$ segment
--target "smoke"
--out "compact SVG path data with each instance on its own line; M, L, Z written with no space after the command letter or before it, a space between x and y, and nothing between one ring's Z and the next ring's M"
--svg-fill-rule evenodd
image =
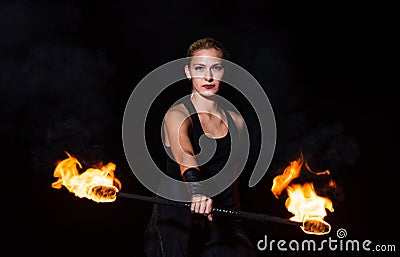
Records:
M317 194L331 199L335 207L343 203L345 195L342 184L354 168L360 156L360 151L358 143L350 134L347 125L329 119L330 113L310 108L310 101L318 107L318 101L324 101L316 95L311 95L313 85L309 85L307 81L302 81L301 77L296 73L294 46L290 44L289 35L274 35L273 30L257 37L257 40L249 40L257 36L244 32L243 38L248 39L241 41L235 49L236 56L239 64L245 63L244 68L250 71L264 89L271 103L275 115L277 130L276 146L273 159L267 174L255 190L255 195L269 196L265 194L266 188L270 188L274 177L281 174L288 165L303 155L305 161L312 171L317 172L329 170L331 174L319 175L309 172L303 167L299 178L294 180L293 183L313 182ZM258 125L256 115L244 106L244 117L250 130L252 145L248 170L243 179L244 184L247 184L249 175L256 160L264 157L258 156L260 145L260 137L262 132ZM283 202L288 197L284 194L280 198ZM260 206L264 206L265 201L263 199ZM319 114L325 115L322 120ZM341 112L337 108L333 111ZM248 189L243 188L243 193ZM336 116L341 114L335 112ZM258 28L254 30L262 30Z
M300 151L304 154L311 164L317 169L340 169L349 165L354 165L359 156L359 151L357 143L346 131L344 125L337 122L330 122L328 117L322 121L318 120L318 116L314 115L315 110L309 108L306 103L310 97L304 89L310 86L305 84L296 74L296 68L294 61L293 46L287 43L288 38L270 34L267 36L260 36L256 41L244 40L241 44L241 49L235 49L243 55L236 54L239 63L246 63L248 69L264 89L270 101L275 115L277 130L277 138L275 156L271 168L272 172L279 170L294 159L298 158ZM247 124L255 134L263 133L256 126L255 117L248 118L252 113L247 106L243 108L244 118L250 120ZM260 140L254 139L254 146ZM247 52L243 49L252 49ZM316 101L314 96L313 101Z
M343 126L340 124L328 124L324 126L316 128L309 128L305 134L301 135L297 141L293 141L286 144L286 158L297 159L301 151L309 164L314 170L324 170L328 169L333 170L340 170L345 167L349 167L355 164L360 155L358 143L345 132Z
M183 53L186 46L182 42L189 42L202 36L212 35L227 45L233 57L233 61L249 71L259 82L265 90L274 110L277 124L277 142L275 154L271 168L272 173L277 172L302 151L316 169L339 169L345 165L353 164L359 153L357 145L340 124L323 124L317 128L311 125L303 105L304 96L301 88L307 86L299 83L294 64L294 47L291 43L290 31L274 30L256 19L249 20L242 17L233 24L231 19L224 19L210 30L204 28L197 34L188 35L178 42L169 41L157 46L156 34L152 33L151 42L138 41L136 31L145 31L154 25L136 22L141 16L125 12L134 6L120 6L111 10L110 16L117 13L126 18L126 24L118 24L122 19L117 19L105 29L93 26L106 23L97 16L92 19L87 19L84 5L77 2L34 4L28 1L15 1L2 3L0 34L2 37L0 67L0 83L8 89L2 92L3 100L1 104L4 115L10 122L4 124L1 128L2 135L12 135L25 146L36 170L41 170L59 157L64 157L64 151L83 154L86 148L95 149L96 155L100 155L110 127L114 124L110 103L116 68L109 61L107 55L114 51L114 55L127 52L127 57L118 57L122 60L136 59L136 67L149 61L144 54L156 53L157 57L166 54L176 53L181 47ZM251 163L256 160L260 133L255 113L245 104L242 110L252 135ZM109 40L107 54L97 49L93 44L96 39L106 39L110 34L129 41L123 44ZM181 38L183 29L168 30L170 38ZM85 39L79 37L92 28L96 31ZM240 41L232 32L241 28ZM119 75L128 77L130 66ZM117 33L112 27L123 26ZM160 31L160 37L165 36L166 31ZM105 32L96 38L95 32ZM98 10L106 10L106 6L100 6ZM17 22L10 22L15 17Z
M329 120L329 112L321 113L326 116L322 118L314 113L320 114L318 110L311 108L308 102L318 102L318 96L310 95L311 89L304 90L316 86L307 84L298 74L295 60L294 45L291 46L290 35L282 33L278 35L271 31L260 36L254 41L244 40L242 47L243 56L237 56L248 65L248 69L264 89L271 103L275 115L277 130L277 138L275 155L271 169L274 174L281 171L282 166L286 166L289 162L298 158L301 151L311 166L317 170L326 169L339 170L354 165L359 156L359 146L355 139L349 135L344 124ZM341 110L335 108L335 115L340 115ZM254 127L254 122L248 122L249 127ZM251 51L244 51L244 49L251 49ZM325 101L322 97L320 101Z
M113 66L109 64L106 57L102 52L89 50L74 44L69 45L63 44L52 45L44 44L37 47L30 52L24 67L27 86L25 92L27 99L24 106L26 126L23 132L30 131L31 135L31 154L36 167L40 166L46 159L66 150L72 154L86 152L90 148L101 150L98 146L103 144L102 140L106 140L107 131L113 123L111 112L106 93L113 73Z
M54 162L66 157L64 151L79 155L94 154L93 159L97 160L103 152L103 145L107 138L107 132L114 121L110 107L110 100L108 96L111 89L113 77L116 69L109 61L105 53L98 50L85 47L82 42L63 33L67 23L60 18L55 19L53 23L40 27L46 31L34 37L31 33L32 27L27 26L32 20L32 6L23 1L12 3L6 3L3 12L12 11L13 15L21 19L7 27L3 25L0 29L2 55L0 61L0 84L7 90L2 90L2 104L3 115L8 121L1 128L1 133L7 137L14 146L18 154L29 156L31 167L34 171L45 172L53 169ZM57 28L63 32L59 35L50 36ZM58 6L50 6L52 11L59 10ZM0 16L5 20L11 17ZM7 21L0 24L11 24Z

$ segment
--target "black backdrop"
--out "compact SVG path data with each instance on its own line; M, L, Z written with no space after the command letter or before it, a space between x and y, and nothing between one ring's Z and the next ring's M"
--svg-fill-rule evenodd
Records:
M336 230L343 227L348 232L347 239L370 240L377 244L397 244L398 236L387 233L395 228L395 168L396 148L394 130L394 95L388 91L388 84L381 75L385 64L376 59L385 52L386 25L381 26L376 17L382 13L376 6L367 6L363 3L308 1L196 1L26 1L2 1L0 20L0 76L3 119L1 130L10 157L7 163L13 166L10 173L25 175L13 184L13 190L23 187L23 194L10 198L7 207L16 219L8 235L17 246L12 251L24 250L43 256L143 256L143 233L151 211L150 204L127 199L101 204L71 195L65 188L58 190L51 187L55 163L66 157L64 150L74 155L87 167L98 161L117 163L116 175L121 181L125 192L150 195L146 188L137 181L126 160L122 145L121 126L125 106L134 87L146 74L164 63L183 57L189 44L200 37L213 36L224 43L232 55L232 60L250 72L265 89L275 113L278 133L275 155L269 171L257 187L247 188L247 179L257 158L259 131L254 113L240 98L236 98L251 131L252 147L249 165L241 177L242 209L284 217L290 217L284 206L284 199L275 199L270 191L272 180L302 149L316 170L328 169L339 186L339 194L332 195L335 211L326 217L332 226L331 238L337 239ZM251 221L244 221L245 228L255 245L267 234L269 239L314 239L299 229L279 224L261 224ZM165 103L152 107L147 128L150 152L162 166L160 145L155 136L159 134L159 120L169 101L189 92L180 88L172 88L159 99ZM258 251L259 256L310 255L316 252L280 252L275 248L271 251ZM354 256L355 252L327 251L323 254Z

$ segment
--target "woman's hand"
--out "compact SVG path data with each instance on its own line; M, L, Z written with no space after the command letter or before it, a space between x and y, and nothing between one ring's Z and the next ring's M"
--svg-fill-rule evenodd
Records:
M210 198L204 195L198 194L196 194L192 196L191 206L190 208L192 213L196 213L201 214L207 216L209 221L212 221L212 216L213 200Z

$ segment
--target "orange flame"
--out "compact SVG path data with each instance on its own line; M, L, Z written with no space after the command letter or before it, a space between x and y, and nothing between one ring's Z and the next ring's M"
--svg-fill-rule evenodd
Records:
M303 222L302 228L304 232L311 234L326 234L330 232L330 224L323 220L327 213L325 209L327 209L331 212L334 212L332 201L328 198L317 195L312 182L308 182L303 184L290 184L292 180L298 177L304 162L303 155L301 155L298 160L292 161L288 167L284 170L283 174L276 176L273 180L273 184L271 190L277 199L285 188L288 195L288 197L285 202L285 205L288 211L294 215L289 219L298 222ZM313 172L305 162L306 169L316 175L330 174L329 170L321 172ZM331 187L337 187L334 181L330 180L329 185Z
M87 198L96 202L112 202L116 200L116 194L121 188L121 184L119 180L113 176L116 166L115 164L111 162L99 168L90 168L79 175L78 166L81 170L82 166L78 160L67 152L68 157L58 163L54 171L54 177L59 177L57 181L52 183L51 187L58 189L62 188L63 185L72 193L81 198Z
M279 196L285 188L289 185L291 181L299 176L303 163L303 159L301 156L298 160L290 162L290 166L286 167L282 175L278 175L273 179L273 183L271 191L272 191L276 198L279 198Z

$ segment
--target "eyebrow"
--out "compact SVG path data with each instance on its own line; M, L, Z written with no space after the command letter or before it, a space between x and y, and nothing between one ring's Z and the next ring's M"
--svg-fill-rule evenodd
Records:
M201 63L192 63L191 65L206 66L205 64ZM222 62L217 62L219 63L212 64L211 67L218 65L222 65Z

